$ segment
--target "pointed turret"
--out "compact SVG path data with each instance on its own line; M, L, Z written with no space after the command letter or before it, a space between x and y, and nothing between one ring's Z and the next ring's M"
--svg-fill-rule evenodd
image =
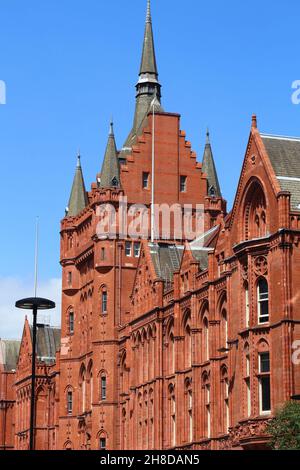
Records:
M147 7L146 22L143 46L141 63L138 82L136 86L137 93L136 94L136 106L133 127L124 145L123 150L130 149L144 119L150 110L151 103L156 95L160 105L161 93L161 86L158 80L158 73L156 59L154 42L152 24L151 9L150 0L147 0ZM161 107L159 111L163 111Z
M156 60L154 43L152 25L151 8L150 4L150 0L148 0L147 5L147 10L145 31L143 47L141 64L140 69L140 76L144 74L150 74L154 75L157 80L158 74Z
M112 188L110 187L120 188L120 173L117 149L115 139L113 127L113 122L111 122L110 127L108 141L104 158L100 177L99 186L101 188Z
M70 197L68 206L66 209L66 216L73 217L79 214L88 204L88 197L86 192L84 180L82 171L80 157L79 153L77 159L77 164Z
M217 173L214 160L210 141L210 137L209 130L207 130L206 138L206 142L203 159L202 166L202 172L207 175L207 192L208 196L215 197L222 197L219 182Z

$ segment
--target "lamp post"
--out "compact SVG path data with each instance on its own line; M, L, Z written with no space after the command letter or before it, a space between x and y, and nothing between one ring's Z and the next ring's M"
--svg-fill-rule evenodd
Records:
M35 402L35 376L36 354L36 343L37 321L37 314L38 310L46 310L55 308L55 303L51 300L35 297L29 298L20 300L16 302L15 306L21 309L32 310L33 314L32 346L32 362L31 385L31 395L30 418L30 445L29 449L34 451L34 442Z

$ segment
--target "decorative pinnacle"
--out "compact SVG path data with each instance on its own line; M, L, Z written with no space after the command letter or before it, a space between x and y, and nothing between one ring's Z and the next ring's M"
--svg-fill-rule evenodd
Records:
M209 128L207 128L206 137L206 144L210 144L210 135Z
M146 23L151 23L152 19L151 21L151 5L150 0L147 0L147 8Z
M253 114L252 117L252 128L257 128L257 118L256 114Z
M114 126L113 119L111 116L110 124L109 135L114 135L114 131L113 126Z
M77 168L80 168L81 166L81 158L80 149L78 150L77 159Z

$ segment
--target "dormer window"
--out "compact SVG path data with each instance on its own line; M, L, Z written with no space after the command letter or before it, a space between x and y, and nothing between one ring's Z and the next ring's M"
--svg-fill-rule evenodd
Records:
M215 196L216 198L216 190L214 186L210 186L209 191L209 196L214 198Z
M118 187L119 183L118 179L115 177L112 179L112 186L114 187Z

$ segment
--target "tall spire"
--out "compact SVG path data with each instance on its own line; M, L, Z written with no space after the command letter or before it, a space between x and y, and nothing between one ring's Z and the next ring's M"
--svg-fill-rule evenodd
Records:
M207 192L208 196L215 197L222 197L219 182L212 151L210 140L210 134L207 128L206 138L206 142L203 159L202 164L202 172L207 175Z
M152 26L151 8L150 4L150 0L148 0L147 5L147 10L145 31L142 55L141 65L140 70L140 74L151 74L155 75L156 80L158 78L158 74L156 60L154 42Z
M108 141L103 162L100 179L99 187L101 188L120 187L120 173L117 149L115 139L112 119L110 124Z
M80 154L78 152L76 169L72 188L68 206L66 209L66 216L71 217L77 216L88 204L88 197L86 192L84 180L81 165L81 159Z
M136 86L136 106L133 127L128 137L124 146L124 150L131 147L134 139L138 132L144 119L150 110L150 107L154 97L156 96L160 104L161 96L161 86L158 80L158 71L157 67L154 42L152 25L151 8L150 0L147 0L147 6L146 21L140 69L138 82Z

